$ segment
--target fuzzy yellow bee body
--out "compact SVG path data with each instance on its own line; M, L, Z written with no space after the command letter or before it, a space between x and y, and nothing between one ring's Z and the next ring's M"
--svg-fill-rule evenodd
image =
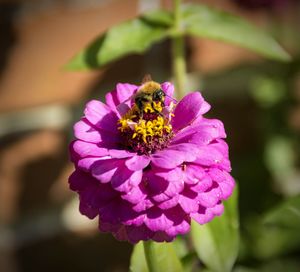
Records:
M155 110L154 102L155 103L156 103L160 102L162 106L164 105L164 101L166 95L162 89L160 84L154 81L150 80L144 82L140 88L138 90L134 97L134 101L138 109L140 118L142 119L143 117L144 110L147 105L149 105Z

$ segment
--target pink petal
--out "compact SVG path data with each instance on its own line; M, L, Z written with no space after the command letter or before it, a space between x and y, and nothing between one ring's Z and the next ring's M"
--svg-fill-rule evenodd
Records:
M111 179L111 184L114 189L121 192L129 193L133 187L133 186L137 186L141 181L142 177L142 171L136 171L134 172L128 169L124 166L119 166L115 172Z
M191 218L193 219L200 224L204 224L212 220L214 216L214 214L207 208L206 208L199 206L199 208L197 212L193 213L190 214Z
M80 195L80 201L83 202L92 207L99 210L101 207L105 206L115 199L117 196L116 192L111 188L110 184L103 184L99 183L94 178L94 182L93 186L89 186L84 190L79 193Z
M145 185L149 195L153 196L154 195L158 195L164 193L164 192L167 188L169 184L169 182L165 179L163 177L155 176L154 173L149 171L150 172L145 173L143 179L146 185ZM164 199L165 200L169 199L168 198L167 195Z
M225 138L226 136L222 122L218 120L213 120L205 119L203 118L200 122L187 127L178 132L172 140L172 144L186 143L186 142L195 144L200 145L206 145L213 141L214 140L220 138Z
M124 115L131 109L130 105L128 105L129 101L126 105L126 103L122 103L120 104L116 107L116 111L118 118L120 118Z
M152 163L157 167L161 168L170 169L174 168L184 162L189 162L193 161L197 158L198 154L198 149L199 149L196 145L190 144L179 144L177 145L172 145L168 147L169 148L157 152L152 155L151 158Z
M144 225L138 227L132 226L126 226L127 230L128 239L131 243L135 243L134 244L142 240L149 240L153 236L153 232L148 228Z
M163 172L152 172L146 173L144 177L146 184L146 188L151 198L157 202L163 202L169 200L182 191L184 187L184 183L182 173L179 168L174 170Z
M194 92L185 96L178 104L175 109L174 113L175 117L172 120L172 126L174 131L178 131L191 124L199 115L204 113L209 110L208 104L205 102L202 96L199 92Z
M149 156L141 155L143 156L137 155L131 158L126 160L125 164L129 170L136 171L141 170L145 168L149 165L150 161L150 157Z
M91 156L95 156L100 157L109 155L108 154L108 150L105 148L98 147L98 144L86 142L78 140L76 142L75 140L72 146L74 152L81 157Z
M89 125L87 121L84 119L83 119L74 124L74 133L76 138L81 140L94 143L98 143L102 141L102 138L99 131Z
M130 84L124 83L126 84L119 83L114 91L107 93L105 97L106 99L106 103L110 108L112 110L117 113L118 113L118 108L122 103L125 105L130 106L132 98L138 87L138 86ZM123 115L122 113L121 116Z
M136 204L132 207L133 210L137 212L140 212L145 211L149 209L154 206L154 204L151 200L146 198L147 199L142 199Z
M129 193L125 193L121 195L121 198L135 205L139 203L144 200L147 196L145 190L142 185L142 184L137 185L139 186L133 186L130 191Z
M166 230L166 233L171 237L176 237L178 235L183 235L189 232L190 230L190 223L184 220L181 223L175 226L173 226Z
M165 194L170 197L173 197L181 192L184 188L184 182L183 175L181 170L177 168L173 169L175 170L164 172L159 172L155 173L154 177L157 178L162 178L168 181L168 185L166 189L164 190L164 194Z
M75 170L71 175L69 178L69 181L70 189L74 191L81 191L85 189L87 187L91 185L93 185L93 181L89 174L79 170Z
M125 221L122 222L126 225L135 226L139 226L143 225L144 221L145 221L146 215L144 214L140 214L136 213L138 214L134 217L130 218Z
M119 104L124 102L133 96L133 95L136 91L138 87L138 86L132 84L126 83L118 83L116 87L117 94L117 98L119 102Z
M121 241L126 241L128 240L127 231L126 233L126 228L125 226L121 226L117 231L113 232L113 236L118 240Z
M117 123L118 119L116 114L106 105L100 101L96 100L91 100L91 101L87 103L84 113L86 118L90 123L103 130L106 130L115 133L117 133Z
M111 109L115 111L117 105L121 103L120 102L117 97L117 92L115 89L114 91L108 92L105 96L106 103Z
M209 175L207 175L200 180L194 185L190 186L190 189L197 193L204 192L208 190L212 185L213 182Z
M106 222L102 222L100 219L99 222L99 226L98 226L100 231L105 232L118 232L118 230L123 226L120 224L113 224Z
M121 138L119 134L114 134L110 132L99 129L93 126L87 119L83 118L78 122L74 125L74 133L76 138L87 142L96 143L106 144L113 145L120 142Z
M215 143L211 143L210 146L222 153L225 158L228 159L229 157L228 146L226 142L222 139L217 139L213 142ZM230 161L229 163L229 169L230 167ZM227 170L229 171L232 169Z
M180 199L179 195L175 195L175 196L165 201L158 204L157 207L163 210L165 210L175 207L177 204L178 206L179 197Z
M200 127L204 127L202 129L207 131L208 133L212 135L213 138L226 138L226 135L223 123L220 120L216 119L212 119L202 118L199 124Z
M163 231L169 228L173 225L173 222L169 219L166 216L162 211L162 210L155 208L151 208L153 209L148 210L146 216L147 216L145 219L145 224L150 230L155 232L159 231Z
M94 219L98 214L98 208L93 207L89 205L87 204L89 203L84 202L80 202L79 207L79 209L80 213L86 216L90 219Z
M185 183L193 185L193 184L197 184L200 180L204 178L205 174L206 174L204 170L201 166L190 163L189 162L186 166L185 170L183 170L183 173L185 177L185 179L184 177Z
M170 197L163 192L155 195L152 195L151 198L155 203L162 203L170 200Z
M77 165L80 169L86 172L88 172L92 169L90 168L95 165L95 163L99 161L100 160L102 160L102 158L94 157L86 157L88 158L83 158L78 160ZM108 157L106 157L104 158L108 159Z
M170 150L166 149L167 150L160 151L156 153L151 156L151 163L157 167L168 169L172 169L181 164L185 161L185 154L174 150Z
M129 158L135 156L136 153L131 152L126 150L114 149L109 149L109 155L113 158L118 158L120 159L125 158Z
M117 169L123 165L124 165L124 160L104 158L106 159L99 160L99 159L92 164L90 165L92 175L101 182L104 183L110 182Z
M210 208L211 212L215 215L218 216L222 215L224 211L224 207L223 203L220 202L219 204L214 206L215 207Z
M199 147L199 151L197 155L197 159L192 162L195 164L199 164L203 166L216 166L221 165L224 161L225 160L224 156L221 152L214 148L209 145L210 146L201 146Z
M214 206L215 207L205 208L200 206L198 212L196 213L191 214L191 217L200 224L204 224L212 220L215 216L219 216L223 214L224 208L223 204L221 202Z
M173 222L172 227L168 228L166 231L167 234L171 236L175 236L179 234L183 234L189 231L190 225L190 219L186 214L181 208L179 205L175 207L166 211L165 213L168 219L169 219Z
M165 82L161 84L161 87L164 92L166 95L165 102L164 100L165 105L169 105L171 101L173 101L176 99L172 99L172 98L174 94L174 85L169 82Z
M189 214L189 213L196 212L198 209L197 193L194 192L190 190L184 190L180 195L179 201L178 202L181 207L185 212Z
M165 82L161 84L161 87L164 92L167 96L173 97L174 93L174 85L172 83L168 82Z
M136 219L140 216L140 214L132 210L132 206L124 201L120 199L115 199L115 201L111 201L108 205L104 206L99 209L99 217L102 222L104 222L116 224L123 223L123 224L127 224L127 222L131 222Z
M197 199L199 204L207 208L215 206L220 200L222 195L221 194L220 188L217 185L208 191L199 193Z
M223 200L228 198L232 194L235 184L234 180L230 174L223 170L222 170L215 168L211 168L209 172L210 177L216 182L217 182L222 193L222 195L221 199Z
M199 114L200 113L202 115L208 112L211 108L210 104L208 103L204 100L201 106Z
M94 218L98 213L99 208L104 205L106 205L116 197L116 193L112 189L110 185L106 185L101 184L94 178L89 175L89 174L79 170L77 170L69 177L70 188L78 192L80 196L80 212L90 218Z

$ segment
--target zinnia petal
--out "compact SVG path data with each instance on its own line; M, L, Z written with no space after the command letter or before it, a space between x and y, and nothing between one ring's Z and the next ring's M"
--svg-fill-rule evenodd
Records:
M74 133L76 138L87 142L96 143L100 143L110 145L110 146L115 144L121 141L121 139L120 135L107 131L97 128L90 123L87 119L82 119L74 125Z
M91 100L93 101L88 102L84 111L86 119L93 125L97 128L103 131L107 131L111 133L116 134L118 133L117 126L116 128L115 124L118 120L118 118L117 114L108 107L108 106L101 102L96 100Z
M129 169L133 171L138 171L143 169L147 167L150 162L150 158L147 156L141 156L137 155L127 160L126 161L125 163L128 168Z
M152 208L147 212L147 216L145 219L145 225L151 230L155 232L160 231L164 231L172 226L173 224L172 220L169 219L161 209L156 208Z
M167 149L160 151L156 153L151 156L151 161L155 166L160 168L171 169L176 167L184 162L191 162L197 159L198 155L199 149L196 145L190 144L179 144L177 145L173 145L171 146Z
M210 108L203 98L199 92L194 92L185 96L178 104L175 109L174 116L175 114L175 116L172 122L172 126L174 130L174 131L178 131L189 125L201 114L203 114L209 110Z

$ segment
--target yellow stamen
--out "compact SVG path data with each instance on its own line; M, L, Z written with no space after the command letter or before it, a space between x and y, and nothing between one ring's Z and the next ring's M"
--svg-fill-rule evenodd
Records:
M144 112L147 113L149 112L152 113L154 112L154 110L148 102L144 108Z
M138 114L138 108L134 104L133 108L128 111L118 122L121 126L117 128L122 132L126 132L128 129L132 129L134 132L132 136L132 139L136 138L140 138L144 143L147 143L147 138L149 142L153 136L162 136L164 132L171 133L172 128L167 119L165 119L161 116L157 116L156 119L146 121L142 119L136 122L137 112ZM152 105L150 103L146 104L144 108L144 112L147 113L162 112L163 107L161 102L153 102Z
M153 107L157 112L161 112L163 109L162 104L159 100L159 102L155 102L153 103Z

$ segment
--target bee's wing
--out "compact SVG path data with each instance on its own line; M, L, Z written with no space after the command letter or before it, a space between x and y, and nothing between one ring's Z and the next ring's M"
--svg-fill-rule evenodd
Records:
M134 98L136 94L134 94L122 102L123 105L123 103L128 104L128 102L130 102L134 101Z
M119 115L119 117L121 117L127 113L130 109L131 107L126 103L123 103L119 104L116 108L116 109Z
M147 82L152 81L152 78L150 74L145 74L145 75L142 80L142 84L143 84Z
M131 96L118 105L117 104L116 109L119 115L119 117L122 117L125 113L126 115L126 113L132 106L132 102L134 98L135 94Z

